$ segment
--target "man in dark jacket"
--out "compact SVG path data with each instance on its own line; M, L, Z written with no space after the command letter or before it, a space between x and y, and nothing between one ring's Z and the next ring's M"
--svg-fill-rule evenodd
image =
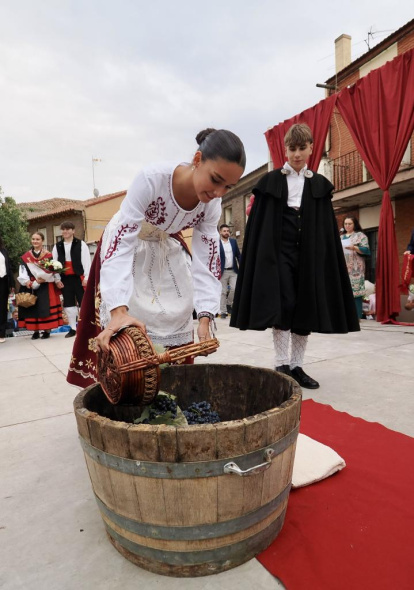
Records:
M312 132L306 124L292 126L285 138L287 161L284 166L265 175L254 190L255 198L247 224L230 325L242 329L264 330L271 327L273 331L276 370L295 378L302 387L316 389L320 385L302 370L308 337L311 332L332 333L344 333L360 329L338 229L331 201L333 186L326 178L307 169L306 162L312 152L313 145Z
M240 251L236 239L230 237L230 227L226 224L222 224L219 229L220 237L221 284L222 288L221 300L220 304L221 318L225 319L228 314L228 310L231 311L232 307L237 277L238 269L240 261Z

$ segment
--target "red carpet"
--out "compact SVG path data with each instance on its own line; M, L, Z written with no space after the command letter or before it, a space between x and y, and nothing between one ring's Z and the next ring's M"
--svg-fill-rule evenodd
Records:
M259 561L290 590L412 590L414 586L414 439L386 428L376 423L371 423L335 410L331 407L308 400L302 404L301 432L331 447L345 459L347 466L340 472L318 483L291 491L285 523L280 535L269 548L258 556ZM393 403L398 404L398 398Z

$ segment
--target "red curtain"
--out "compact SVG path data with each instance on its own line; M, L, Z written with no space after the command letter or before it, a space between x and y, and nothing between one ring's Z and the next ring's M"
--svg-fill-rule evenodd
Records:
M350 88L346 88L337 95L337 106L370 173L384 192L379 225L376 286L377 302L377 321L388 321L400 312L400 297L398 288L399 276L398 252L389 188L398 170L405 150L414 128L414 110L413 106L414 88L414 50L410 50L367 75Z
M294 124L299 123L304 123L308 124L312 131L314 138L313 152L308 162L308 167L313 170L317 170L324 150L325 142L333 109L336 101L337 95L335 94L331 96L299 114L275 126L266 132L265 135L269 148L274 167L278 168L282 167L286 160L284 142L284 137L289 128Z

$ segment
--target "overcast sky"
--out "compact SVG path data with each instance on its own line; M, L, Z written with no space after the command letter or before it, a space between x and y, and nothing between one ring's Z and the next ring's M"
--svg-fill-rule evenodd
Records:
M369 37L371 47L413 18L412 1L366 0L321 1L290 3L273 0L211 0L200 2L181 0L40 0L1 0L0 7L0 184L5 194L21 202L57 197L84 199L91 197L93 189L92 157L102 159L94 165L96 187L102 195L126 189L139 169L148 162L162 160L188 161L196 148L194 137L204 127L227 128L238 134L246 146L248 173L267 161L267 148L263 133L269 128L324 99L324 91L314 86L334 75L334 40L343 33L352 35L353 59L368 51L366 41Z

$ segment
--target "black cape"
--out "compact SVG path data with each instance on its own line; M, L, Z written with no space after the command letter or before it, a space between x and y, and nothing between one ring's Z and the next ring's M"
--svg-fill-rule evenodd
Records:
M305 178L301 209L302 223L298 279L297 302L290 330L301 332L342 333L360 330L355 304L336 221L331 201L333 186L323 175L313 173L312 178ZM254 189L255 200L247 223L233 305L230 325L240 329L264 330L270 327L282 325L279 268L284 203L287 197L287 181L280 169L266 174Z

